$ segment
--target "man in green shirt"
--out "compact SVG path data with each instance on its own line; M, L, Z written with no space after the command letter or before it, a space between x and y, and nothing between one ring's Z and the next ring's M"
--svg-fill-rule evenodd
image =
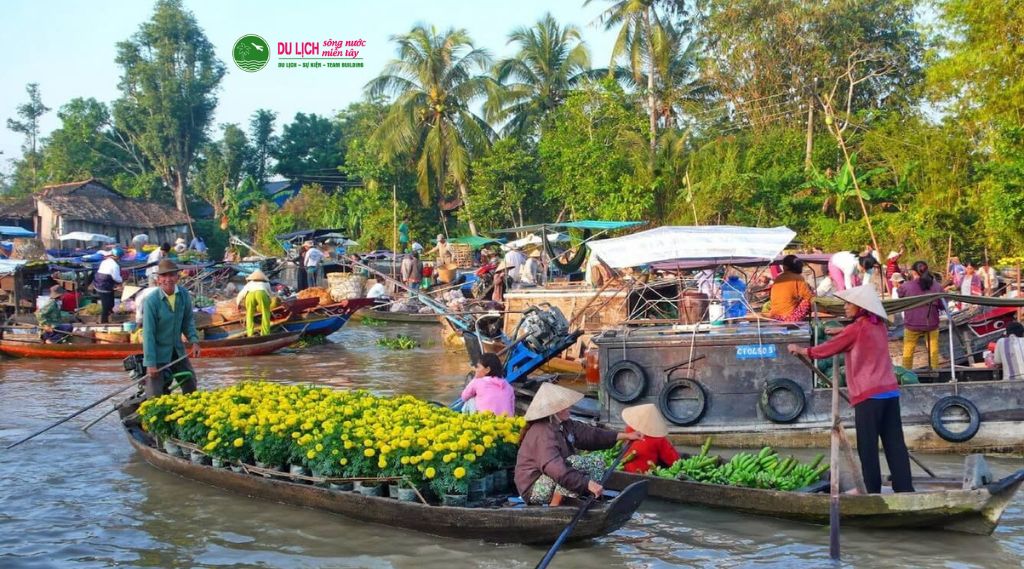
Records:
M67 338L72 329L71 325L62 323L61 298L66 291L59 285L54 285L49 292L49 299L39 309L35 314L43 342L48 344L59 343Z
M162 259L157 267L156 276L158 290L148 295L142 302L143 310L143 360L148 373L145 384L145 393L147 398L169 393L172 374L185 371L193 373L181 335L185 335L192 346L191 356L199 357L199 338L194 324L192 300L187 290L178 286L179 270L177 264L169 259ZM182 391L187 394L196 390L194 373L181 384ZM157 374L158 369L185 356L185 358L171 366L167 373Z

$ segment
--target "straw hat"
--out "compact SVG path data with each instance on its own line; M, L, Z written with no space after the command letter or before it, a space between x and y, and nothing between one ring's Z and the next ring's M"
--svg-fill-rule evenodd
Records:
M888 254L887 259L890 260L898 257L901 255L896 251L892 251Z
M49 290L49 296L52 298L58 298L67 292L61 285L53 285Z
M536 393L523 418L527 421L532 421L548 417L566 409L583 399L584 395L575 391L549 383L543 383Z
M127 301L146 288L132 285L124 285L123 288L121 298L122 301Z
M304 241L302 244L303 247L312 247L314 246L314 242L311 240L306 240L308 241Z
M178 237L175 242L176 244L178 243L183 244L187 243L184 237Z
M495 269L495 272L498 272L503 271L507 269L507 265L503 259L502 261L500 261Z
M446 237L442 234L438 234L435 241L438 242L439 242L446 239Z
M534 249L534 250L530 252L529 257L534 258L539 258L541 257L541 253L540 249Z
M883 318L888 317L881 301L874 287L870 285L863 285L835 293L835 296L845 301L855 305Z
M175 273L179 272L180 270L179 266L173 261L167 258L160 260L155 274L159 275Z
M114 256L114 251L105 249L100 251L101 256L107 257Z
M893 273L892 277L891 277L894 282L904 282L906 279L901 273L897 272Z
M665 437L668 433L667 427L655 404L644 404L625 408L622 412L622 417L625 423L636 431L648 437Z
M268 282L266 275L260 269L256 269L255 271L245 278L248 281L255 281Z

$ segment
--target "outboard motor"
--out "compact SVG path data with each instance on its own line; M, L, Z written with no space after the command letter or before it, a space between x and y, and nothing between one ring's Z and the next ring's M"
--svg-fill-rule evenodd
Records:
M556 343L562 340L569 333L569 324L564 315L558 307L546 303L539 306L533 306L526 310L519 327L519 336L526 347L535 352L540 353L544 352Z

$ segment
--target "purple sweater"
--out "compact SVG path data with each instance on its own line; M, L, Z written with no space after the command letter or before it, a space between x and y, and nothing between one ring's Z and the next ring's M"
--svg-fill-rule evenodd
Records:
M904 311L904 324L906 329L921 332L937 330L939 326L939 310L944 309L941 299L934 302ZM931 287L927 290L923 290L919 278L902 284L898 289L900 299L909 297L942 292L942 287L937 281L933 281Z

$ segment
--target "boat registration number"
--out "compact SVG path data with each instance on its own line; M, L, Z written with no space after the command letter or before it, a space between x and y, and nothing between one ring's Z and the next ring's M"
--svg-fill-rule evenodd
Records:
M774 359L778 357L777 345L773 344L756 344L752 345L740 345L736 347L736 358L740 360L757 359Z

